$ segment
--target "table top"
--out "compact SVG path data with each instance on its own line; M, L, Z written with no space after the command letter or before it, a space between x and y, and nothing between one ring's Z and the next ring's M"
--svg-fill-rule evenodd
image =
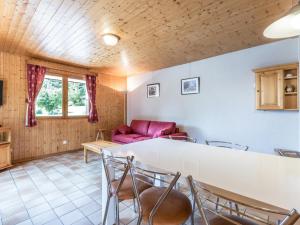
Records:
M212 186L227 190L237 194L275 206L286 209L290 209L294 208L300 211L300 159L284 157L253 152L230 149L204 145L160 138L140 142L112 147L104 150L116 155L126 156L127 155L134 155L136 160L148 165L158 168L174 172L179 171L184 176L191 175L197 180Z
M116 146L119 146L119 144L108 141L99 140L99 141L90 142L86 143L82 143L82 146L89 148L95 149L99 150L100 149Z

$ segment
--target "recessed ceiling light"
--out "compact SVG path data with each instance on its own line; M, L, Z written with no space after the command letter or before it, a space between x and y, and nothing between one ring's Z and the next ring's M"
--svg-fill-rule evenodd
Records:
M119 36L112 34L109 33L102 35L102 37L104 44L110 46L114 46L119 42L120 38Z
M295 6L283 17L274 22L265 29L264 33L263 33L265 37L270 38L285 38L292 37L300 35L300 0L299 3Z

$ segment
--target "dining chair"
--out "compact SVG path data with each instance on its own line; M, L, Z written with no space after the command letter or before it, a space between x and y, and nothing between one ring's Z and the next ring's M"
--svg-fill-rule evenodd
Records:
M299 151L291 150L277 148L273 150L281 156L296 158L300 158L300 153Z
M133 185L131 176L129 173L129 167L128 162L132 162L134 158L133 156L129 157L117 157L106 155L102 153L101 156L104 168L107 181L107 189L108 187L107 194L108 192L104 216L102 225L105 225L109 208L109 203L110 205L111 198L115 198L116 206L115 210L116 212L116 216L115 220L117 225L121 224L120 223L119 214L119 202L126 200L132 200L135 205L135 194L133 189ZM135 183L137 193L140 193L146 189L152 187L152 180L145 176L137 175L139 181ZM113 176L111 175L111 171L113 171Z
M184 223L190 217L192 210L191 204L189 198L184 194L175 189L175 185L181 175L179 172L175 173L157 171L145 169L137 166L132 163L132 161L128 160L128 163L130 167L130 172L135 193L137 202L138 210L138 216L137 225L139 225L143 222L150 225L179 225ZM153 187L147 189L140 193L138 190L138 182L146 182L139 179L139 176L145 176L151 179L155 180Z
M169 135L168 138L174 140L178 140L187 142L196 143L197 143L197 139L195 138L190 137L186 136L181 136Z
M203 185L193 180L192 176L188 176L187 178L192 194L192 195L195 200L200 216L200 225L258 225L263 224L272 225L276 224L281 225L292 225L296 223L300 216L298 212L294 209L288 212L286 211L281 211L267 208L240 201L238 203L243 209L229 209L226 204L220 204L221 210L216 210L216 207L213 206L217 204L214 199L221 198L225 201L235 202L233 201L235 200L226 198L213 192L209 190ZM228 209L232 212L230 214L226 213ZM225 212L221 212L223 208ZM271 216L273 219L272 221Z
M227 148L240 150L247 151L249 147L245 145L236 144L231 142L222 141L212 140L205 140L206 144L211 146Z

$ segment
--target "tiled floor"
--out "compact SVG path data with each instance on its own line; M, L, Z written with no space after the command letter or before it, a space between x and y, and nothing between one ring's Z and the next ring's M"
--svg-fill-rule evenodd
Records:
M37 225L41 224L52 225L68 225L72 224L79 225L83 225L100 224L101 218L101 167L98 155L92 154L89 155L89 164L83 162L83 152L75 152L40 160L32 161L4 172L0 173L0 225ZM130 202L121 203L121 222L127 224L133 221L136 215L132 212L132 206Z
M0 173L0 225L38 225L42 224L49 225L96 225L101 224L101 166L98 154L89 153L89 164L83 163L83 152L80 151L57 156L50 157L46 159L32 161L21 165L7 171ZM137 214L134 213L132 201L120 202L120 221L122 225L132 225L136 224Z

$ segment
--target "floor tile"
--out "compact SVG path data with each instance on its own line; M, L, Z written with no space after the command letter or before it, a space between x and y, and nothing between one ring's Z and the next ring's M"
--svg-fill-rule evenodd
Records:
M72 202L78 207L78 208L82 206L86 205L94 201L90 198L91 197L85 196L82 197L77 199Z
M86 218L84 218L78 221L71 225L93 225L93 223Z
M44 212L51 210L51 208L49 204L47 203L42 203L44 204L40 204L32 208L28 209L28 214L29 212L30 217L34 217Z
M127 208L121 212L120 213L120 222L123 224L128 224L138 216L134 211L132 208L129 207Z
M18 213L17 213L8 217L6 217L2 219L3 221L3 225L14 225L25 221L29 219L29 215L28 215L27 211L23 211Z
M102 215L101 211L98 211L88 216L88 218L94 225L98 225L102 223Z
M49 201L49 205L50 204L52 208L55 208L62 205L67 203L70 202L69 199L64 196L63 196L60 198Z
M77 209L73 211L64 215L61 217L60 218L60 219L63 223L65 225L70 225L78 221L79 220L84 218L84 215Z
M53 220L52 220L44 224L45 225L63 225L63 224L58 218Z
M79 208L82 213L86 216L90 215L95 212L98 211L102 210L101 209L101 206L97 203L94 201L90 202L90 203Z
M56 214L51 210L48 211L31 218L34 225L41 225L51 221L57 218Z
M68 203L67 203L56 208L54 210L57 215L58 216L60 217L70 212L75 210L76 208L74 204L70 202Z
M17 224L15 225L33 225L30 219L27 220Z

